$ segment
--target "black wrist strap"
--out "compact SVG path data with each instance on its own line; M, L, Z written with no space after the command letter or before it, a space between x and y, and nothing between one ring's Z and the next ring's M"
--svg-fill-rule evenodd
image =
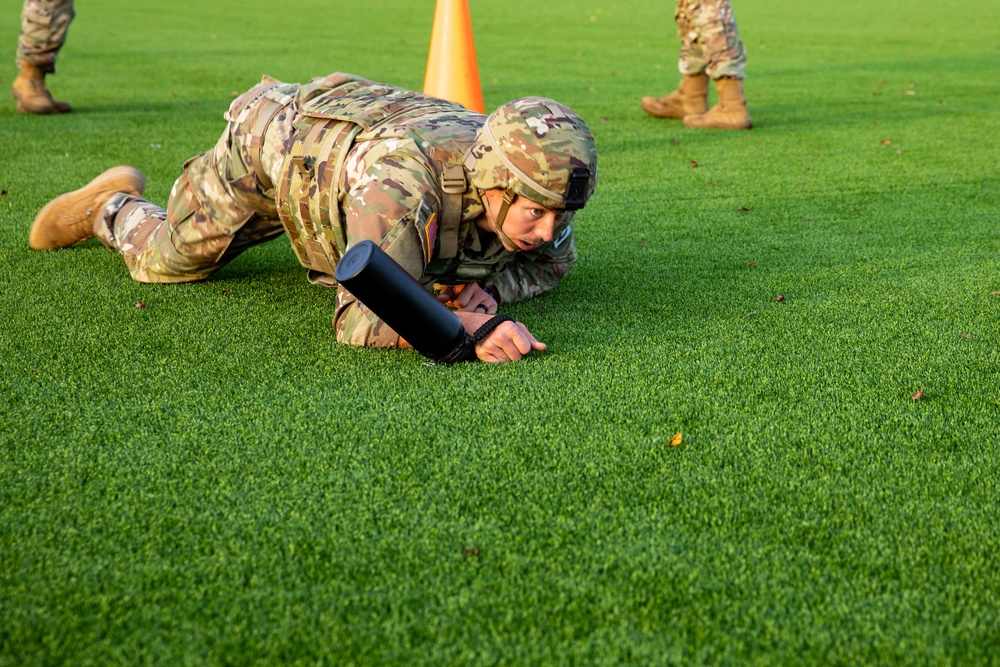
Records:
M467 333L463 332L463 337L461 343L450 352L443 357L431 360L428 364L450 364L468 361L473 361L477 359L474 340Z
M508 321L515 321L512 317L502 314L497 314L476 330L472 337L475 344L478 344L484 340L501 324Z

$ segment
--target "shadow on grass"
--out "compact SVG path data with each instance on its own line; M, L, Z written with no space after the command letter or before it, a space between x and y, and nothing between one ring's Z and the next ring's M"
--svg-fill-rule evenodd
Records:
M232 97L197 100L176 99L169 101L117 102L110 101L93 104L74 104L73 114L77 116L84 115L112 114L116 116L124 114L141 114L156 113L168 117L189 114L193 108L219 109L221 114L232 103ZM220 115L219 122L219 131L223 131L224 125Z

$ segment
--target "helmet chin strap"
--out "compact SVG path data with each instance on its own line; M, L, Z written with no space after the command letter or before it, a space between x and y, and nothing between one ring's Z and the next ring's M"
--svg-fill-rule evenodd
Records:
M520 246L507 236L502 230L502 226L510 206L516 194L512 189L506 189L504 194L500 209L496 217L492 215L488 200L485 209L492 224L495 232L504 244L510 247L520 249ZM484 195L482 198L486 199Z

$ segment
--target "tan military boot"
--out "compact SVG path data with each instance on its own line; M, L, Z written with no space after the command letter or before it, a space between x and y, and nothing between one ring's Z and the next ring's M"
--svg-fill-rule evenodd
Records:
M697 75L684 75L677 89L665 96L659 98L650 96L644 97L641 102L642 109L654 116L665 118L682 118L688 115L705 113L707 106L708 77L704 74Z
M103 208L115 194L124 193L142 195L145 185L145 179L142 173L133 167L123 165L109 169L82 188L59 196L44 206L36 217L30 230L29 243L32 248L38 250L61 248L92 237L95 223L103 217Z
M697 115L686 116L683 122L685 126L697 128L736 129L750 129L753 125L747 107L742 80L730 77L722 77L715 81L719 99L719 103L707 112Z
M72 110L71 104L63 101L54 100L45 86L45 71L40 67L27 63L23 63L11 89L13 98L17 100L17 111L22 113L49 114L66 113Z

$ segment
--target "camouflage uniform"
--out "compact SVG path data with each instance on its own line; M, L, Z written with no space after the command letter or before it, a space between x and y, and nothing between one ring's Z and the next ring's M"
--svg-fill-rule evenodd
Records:
M69 26L75 14L72 0L25 0L21 16L21 33L18 41L16 63L19 68L25 63L36 66L46 73L53 73L58 52L64 43Z
M696 75L705 73L715 81L722 77L745 78L746 52L739 36L734 14L728 0L677 0L675 19L682 42L679 60L679 70L684 75Z
M349 245L370 238L429 289L434 284L460 284L479 281L494 291L501 303L530 298L554 287L576 261L571 212L565 213L555 239L528 252L507 252L496 235L481 231L474 223L485 211L478 190L470 185L461 163L487 117L443 100L339 73L302 85L281 83L268 78L234 101L226 115L228 125L215 148L188 161L173 187L166 210L133 195L114 195L94 231L108 247L120 251L135 281L173 284L204 279L246 249L286 232L313 283L336 287L332 268ZM372 347L398 347L400 337L344 289L338 287L334 324L339 342Z

